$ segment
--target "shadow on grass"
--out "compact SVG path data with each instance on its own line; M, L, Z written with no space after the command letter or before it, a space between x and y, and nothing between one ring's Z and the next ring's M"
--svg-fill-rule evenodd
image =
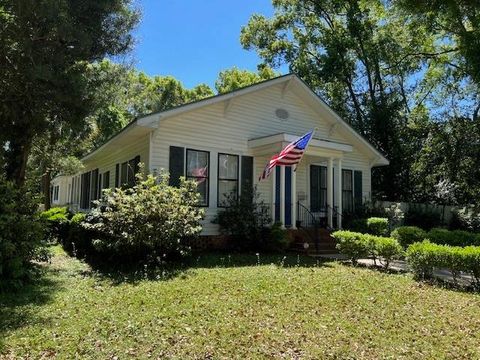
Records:
M7 290L0 292L0 355L3 351L5 346L4 340L7 334L10 332L28 325L37 324L44 324L49 320L44 318L39 317L36 311L37 307L45 304L51 301L53 295L62 288L61 280L51 275L55 272L45 266L37 265L35 273L27 284L17 289Z
M274 254L219 252L210 252L206 253L194 253L192 256L175 261L156 263L134 263L128 264L119 262L115 263L107 263L96 260L86 260L92 268L94 276L110 281L114 286L123 283L135 283L145 280L155 280L164 281L179 277L187 277L193 275L196 269L215 268L231 268L273 265L284 268L303 267L312 267L329 266L329 260L316 259L311 257L294 254Z

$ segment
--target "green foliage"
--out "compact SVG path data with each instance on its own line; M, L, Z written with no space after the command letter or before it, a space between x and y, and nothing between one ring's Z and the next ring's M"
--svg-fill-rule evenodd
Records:
M255 187L251 192L244 191L238 199L234 194L227 197L225 209L219 211L213 222L219 224L221 231L230 237L232 246L237 249L246 250L259 250L265 248L265 242L267 242L269 237L269 232L268 228L271 222L269 209L265 203L259 199L259 195ZM278 234L278 229L273 231Z
M96 201L94 207L82 224L88 230L94 232L93 246L105 258L117 259L121 258L131 260L148 257L185 256L189 251L186 241L197 236L201 230L200 221L205 213L198 205L198 194L196 190L196 183L182 179L180 187L176 188L168 185L168 176L164 174L157 177L149 175L145 178L140 172L137 176L137 184L131 188L125 189L109 189L105 191L102 201Z
M433 210L429 209L424 209L420 207L416 207L412 206L405 214L404 219L404 224L410 226L416 226L428 231L429 230L434 227L441 226L442 224L441 217L439 213Z
M370 246L370 253L376 258L384 265L385 269L388 269L391 262L393 260L400 258L403 253L403 248L396 239L390 237L368 236Z
M0 286L0 290L11 287L18 287L22 285L24 281L28 279L32 265L32 260L45 260L47 256L44 239L43 222L37 217L38 202L26 188L17 188L12 182L6 181L0 177Z
M455 280L457 279L461 271L470 274L473 278L472 285L480 290L480 246L459 247L444 245L434 244L428 241L424 241L410 245L407 250L407 261L409 266L417 277L424 278L431 277L435 268L442 268L450 270Z
M429 231L427 236L429 240L433 243L442 245L459 246L469 246L471 245L480 246L480 234L478 234L460 230L456 230L450 231L446 229L438 228L434 228Z
M416 242L421 242L427 238L427 232L422 229L418 227L412 226L402 226L395 229L391 232L391 237L397 240L401 246L405 249L410 245Z
M72 133L76 134L87 127L85 117L90 113L93 100L87 76L89 64L108 56L124 54L132 47L133 41L131 31L137 23L139 17L130 0L99 1L95 0L77 1L62 0L54 1L8 0L2 2L2 25L0 29L0 78L2 82L0 89L0 143L2 147L6 144L5 158L7 179L13 179L18 184L23 184L25 177L25 170L32 145L37 137L44 137L48 132L53 133L52 144Z
M387 234L388 233L389 225L388 218L371 217L367 219L367 223L368 233L373 235L382 236Z
M220 94L228 92L244 87L266 80L270 79L279 75L270 68L266 66L262 66L264 67L260 67L258 73L251 72L247 70L241 70L236 67L226 70L220 72L217 79L215 83L215 87L218 93Z
M336 246L340 253L345 254L351 261L355 266L360 258L368 256L370 247L368 239L363 234L349 231L337 231L332 233L332 237L338 242Z
M353 232L364 233L368 233L368 231L367 218L358 218L360 219L355 219L351 220L344 226L346 230L352 231Z
M449 226L452 229L462 229L474 232L480 232L480 207L475 206L473 207L466 207L457 211L453 212L451 220Z
M46 227L47 238L51 241L60 241L63 239L65 239L68 233L69 219L70 215L66 207L55 207L40 213L39 218L45 223Z
M374 189L379 196L395 199L410 196L408 166L422 143L415 137L424 135L414 127L407 126L408 122L406 115L423 106L425 90L420 84L413 85L410 80L419 76L422 68L421 57L409 55L430 51L433 39L422 25L405 26L405 19L398 15L393 7L377 0L355 1L324 0L307 2L299 0L280 0L274 2L275 14L270 18L255 14L251 17L247 26L242 28L241 42L245 49L255 49L266 64L275 67L285 63L316 91L327 99L330 105L358 131L385 153L390 161L389 167L374 168Z
M399 258L404 253L402 248L396 239L348 231L336 231L331 235L337 240L337 249L343 254L349 257L349 258L355 266L360 258L371 256L376 262L376 259L380 260L386 269L388 269L392 260Z

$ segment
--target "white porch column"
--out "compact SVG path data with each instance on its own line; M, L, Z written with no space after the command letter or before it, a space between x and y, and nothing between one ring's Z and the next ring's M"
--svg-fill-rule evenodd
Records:
M328 224L329 228L333 228L333 205L334 207L333 200L333 180L334 182L333 175L333 158L329 158L328 160L327 169L327 202Z
M337 192L337 226L340 230L342 227L342 219L341 215L343 211L342 208L342 160L338 158L338 169L337 184L336 188Z
M280 221L282 225L283 229L285 225L285 166L280 166Z
M291 173L291 227L292 229L296 229L297 208L296 203L297 203L296 190L296 172L292 166Z

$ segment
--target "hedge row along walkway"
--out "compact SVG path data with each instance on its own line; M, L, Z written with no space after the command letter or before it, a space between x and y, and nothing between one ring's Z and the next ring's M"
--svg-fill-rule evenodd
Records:
M461 273L458 277L456 284L450 271L445 269L436 269L433 274L435 278L448 283L453 284L459 285L463 287L467 287L471 284L473 279L471 275ZM392 260L389 266L389 270L400 272L406 272L410 271L407 262L404 260ZM358 260L358 264L369 267L376 267L385 268L377 259L376 265L373 259L369 258L363 258ZM323 254L317 256L321 258L334 260L343 262L348 261L347 257L341 254Z

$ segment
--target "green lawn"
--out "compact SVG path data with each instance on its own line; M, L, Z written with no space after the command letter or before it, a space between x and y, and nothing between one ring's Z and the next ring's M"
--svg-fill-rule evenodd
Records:
M460 358L469 359L480 358L480 296L431 286L416 282L408 275L385 274L376 271L333 263L318 263L310 259L293 256L282 265L281 256L260 257L260 266L256 256L237 256L203 255L194 261L195 266L162 279L142 279L142 274L127 276L122 282L118 277L92 272L86 264L68 257L58 248L54 248L55 254L40 284L26 288L20 294L0 295L0 352L4 357L65 358L186 358L352 358L359 359L392 358L425 359Z

